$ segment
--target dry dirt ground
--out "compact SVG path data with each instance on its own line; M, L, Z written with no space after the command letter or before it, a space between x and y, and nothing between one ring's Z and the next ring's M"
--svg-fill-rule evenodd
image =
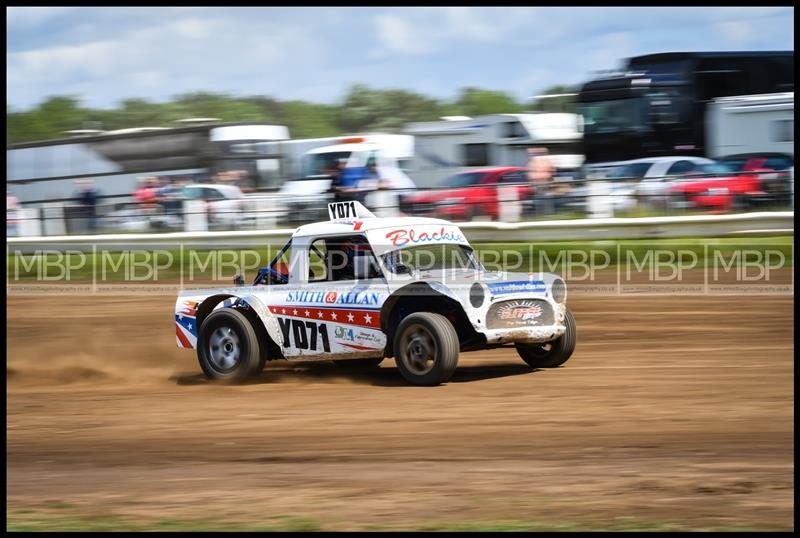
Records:
M406 386L391 359L372 372L349 372L330 363L270 363L259 380L236 387L205 382L193 352L174 348L173 296L10 296L8 297L7 430L7 510L10 528L28 521L114 519L125 522L209 521L270 526L271 522L301 521L306 527L326 529L499 527L532 528L794 529L793 358L793 297L575 296L569 300L578 325L579 342L573 358L560 369L531 371L511 349L464 354L450 383L432 388Z

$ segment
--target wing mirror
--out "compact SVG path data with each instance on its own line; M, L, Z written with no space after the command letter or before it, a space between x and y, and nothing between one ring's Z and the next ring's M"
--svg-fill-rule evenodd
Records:
M394 272L399 275L402 274L409 274L409 275L413 274L412 269L408 266L401 264L399 264L395 266L395 270Z
M244 276L240 274L237 274L233 279L234 286L243 286L244 284Z

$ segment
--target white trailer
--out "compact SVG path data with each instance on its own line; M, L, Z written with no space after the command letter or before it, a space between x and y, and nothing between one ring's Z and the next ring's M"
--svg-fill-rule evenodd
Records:
M709 103L707 110L707 155L712 158L719 158L729 155L749 153L781 153L794 156L794 92L789 92L738 96L718 98Z
M336 162L344 163L343 173L353 173L357 175L364 171L370 161L374 161L379 175L386 188L379 193L373 192L367 202L372 207L380 207L379 213L383 215L397 207L396 195L400 192L416 189L415 182L404 172L404 166L413 158L414 140L412 136L380 133L368 133L333 138L331 143L306 150L300 162L300 173L284 183L275 197L275 203L282 207L282 212L288 222L297 222L314 219L315 212L324 215L325 207L324 202L328 196L331 183L330 168Z
M409 123L404 132L415 137L414 156L407 171L419 187L430 187L438 184L451 175L461 172L491 166L527 166L527 148L534 146L547 147L559 172L577 171L583 163L581 144L583 134L581 117L577 114L563 113L531 113L527 114L493 114L472 118L460 116L444 118L440 121Z

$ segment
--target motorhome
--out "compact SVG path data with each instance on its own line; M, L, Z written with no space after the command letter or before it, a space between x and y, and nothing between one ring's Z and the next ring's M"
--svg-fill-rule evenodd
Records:
M780 93L762 94L717 98L708 105L706 120L707 124L707 145L709 156L713 158L721 158L729 155L751 153L778 153L794 156L794 92L782 92Z
M534 146L547 147L559 173L563 174L578 170L584 161L581 149L582 123L579 115L567 113L527 113L522 114L496 114L474 117L446 117L439 121L410 123L403 132L414 136L414 156L408 171L419 187L429 187L438 185L454 174L490 166L527 166L527 148Z
M179 176L206 180L220 172L243 169L254 188L278 188L281 180L279 173L281 154L265 151L265 145L290 138L288 129L281 125L267 125L250 122L190 124L184 122L179 128L143 127L110 131L86 130L68 131L69 138L7 145L7 188L25 205L67 201L74 196L75 180L92 178L104 197L115 202L129 200L136 187L139 176Z

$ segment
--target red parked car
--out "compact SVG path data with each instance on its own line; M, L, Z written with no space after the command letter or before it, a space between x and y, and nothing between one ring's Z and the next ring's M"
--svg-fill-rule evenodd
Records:
M455 221L468 221L477 216L488 216L493 220L498 220L499 214L498 191L500 186L514 186L517 191L517 198L521 200L527 198L531 191L527 181L527 169L520 167L495 167L458 173L448 178L439 188L403 196L400 200L400 210L407 215L435 217Z
M668 190L668 200L671 208L705 209L723 212L752 206L758 204L766 195L763 189L761 179L758 173L735 174L729 166L718 163L702 165L686 177L675 182ZM705 177L691 178L700 173Z

